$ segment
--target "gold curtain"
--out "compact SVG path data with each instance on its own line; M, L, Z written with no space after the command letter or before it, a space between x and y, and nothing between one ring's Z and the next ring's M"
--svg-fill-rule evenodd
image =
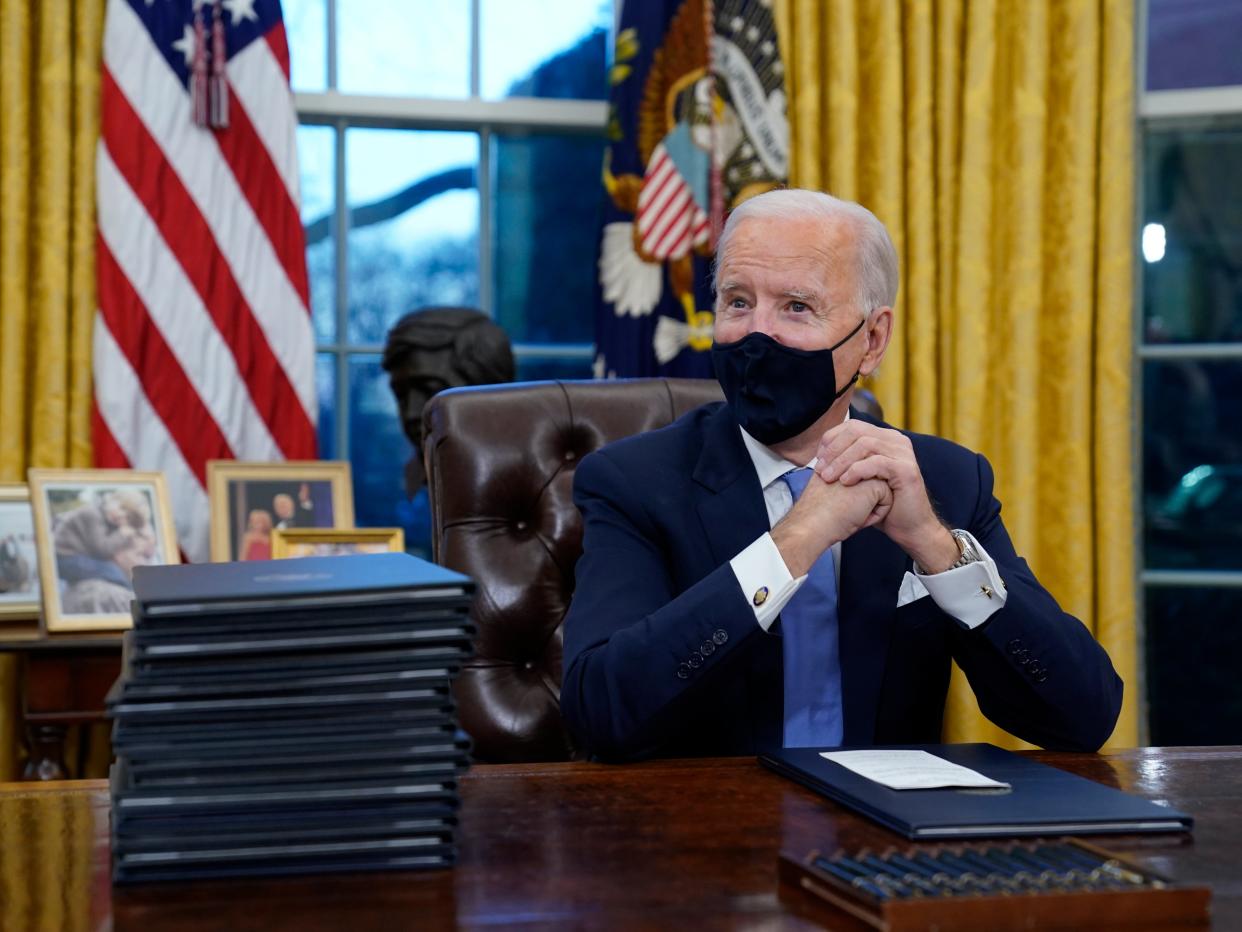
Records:
M873 386L891 423L944 436L987 454L996 471L998 496L1015 543L1062 606L1085 622L1108 651L1126 685L1123 712L1109 745L1130 746L1137 742L1139 691L1136 669L1132 435L1133 71L1134 3L1126 0L779 0L776 15L787 76L792 140L791 184L826 191L870 206L891 231L903 264L895 337ZM946 717L946 741L988 740L1015 748L1021 744L983 719L960 671L955 671Z
M24 481L27 467L85 467L90 465L91 330L95 307L94 153L99 133L98 105L104 0L0 0L0 481ZM0 779L12 779L16 765L16 678L14 657L0 654Z

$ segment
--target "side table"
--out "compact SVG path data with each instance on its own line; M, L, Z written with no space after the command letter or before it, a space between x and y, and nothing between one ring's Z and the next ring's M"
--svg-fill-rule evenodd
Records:
M120 633L103 633L41 635L36 637L0 640L0 651L18 654L18 673L21 696L20 714L28 745L29 756L22 775L23 780L65 780L64 746L68 726L94 724L105 720L105 696L120 674L122 637Z

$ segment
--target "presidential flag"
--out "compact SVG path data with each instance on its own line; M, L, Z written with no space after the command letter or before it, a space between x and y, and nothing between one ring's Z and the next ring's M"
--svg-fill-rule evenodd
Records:
M316 455L314 357L296 156L296 117L289 80L289 53L278 0L109 0L106 13L101 90L101 139L97 154L97 278L99 307L94 330L94 447L97 466L163 471L168 479L180 545L189 560L205 560L208 554L206 464L212 458L251 460L313 459Z
M622 5L611 84L608 147L603 175L606 198L598 261L595 376L600 377L670 376L709 377L713 298L710 282L710 263L726 212L742 200L786 182L789 140L783 73L770 0L630 0Z

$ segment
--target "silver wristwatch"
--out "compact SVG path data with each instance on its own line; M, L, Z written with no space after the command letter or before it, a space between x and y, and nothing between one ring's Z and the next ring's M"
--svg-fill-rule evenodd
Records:
M956 569L976 562L980 562L982 558L975 546L970 535L966 531L954 529L951 532L961 551L961 556L948 569Z

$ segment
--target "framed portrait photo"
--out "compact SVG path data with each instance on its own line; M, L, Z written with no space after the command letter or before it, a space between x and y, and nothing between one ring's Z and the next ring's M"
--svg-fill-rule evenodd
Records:
M28 487L24 484L0 484L0 630L38 621L40 609L40 592L37 549L35 537L33 512Z
M132 574L137 565L177 564L181 559L163 473L122 470L62 470L32 469L28 471L29 489L33 511L45 627L50 632L124 629L131 627Z
M210 510L210 554L213 561L245 561L273 558L273 532L278 530L352 528L354 518L350 464L346 461L290 461L273 463L214 460L208 462L207 481Z
M404 530L398 527L382 528L344 529L277 529L272 532L272 558L279 559L313 556L326 556L404 551Z

